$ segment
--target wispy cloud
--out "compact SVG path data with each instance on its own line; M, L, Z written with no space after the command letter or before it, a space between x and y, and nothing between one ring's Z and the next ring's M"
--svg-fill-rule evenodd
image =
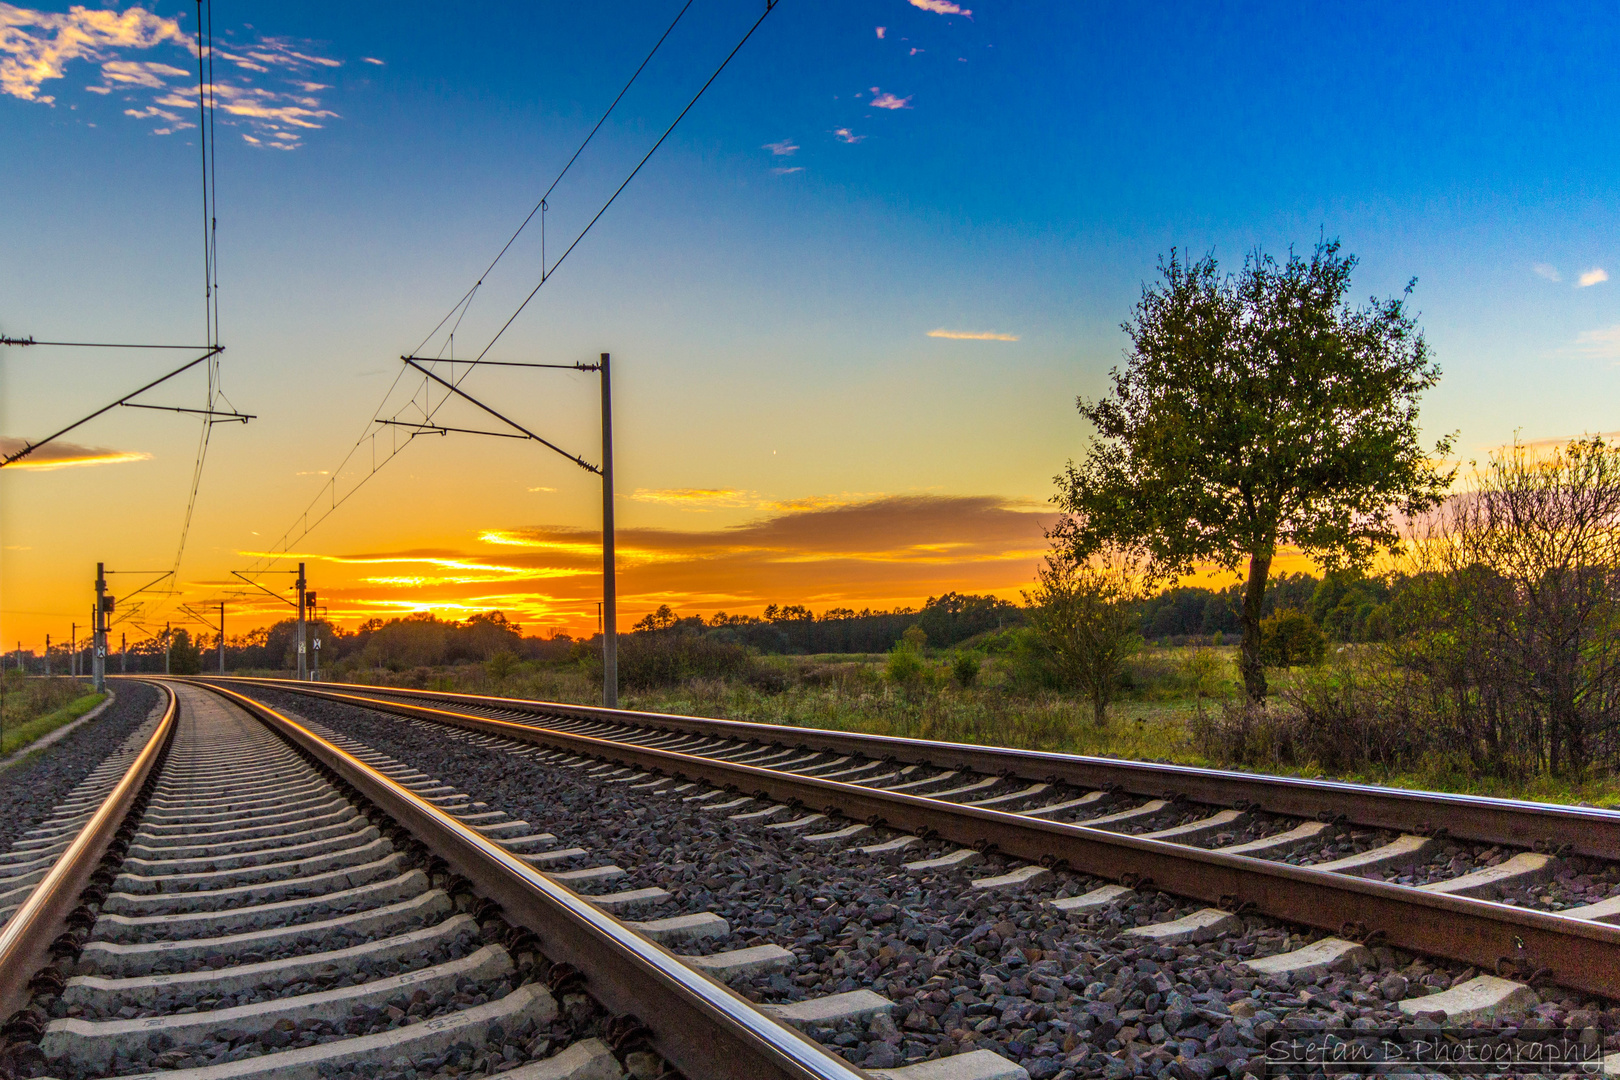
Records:
M971 18L972 11L961 7L957 4L948 0L909 0L912 6L930 12L940 14L957 14Z
M194 127L198 90L191 69L159 60L136 60L128 53L165 47L194 63L195 45L176 19L164 18L135 6L123 12L74 6L66 13L43 12L0 2L0 92L25 100L54 106L57 96L41 92L47 82L64 78L71 61L98 64L100 80L83 88L102 97L120 93L130 106L122 111L135 119L157 121L152 133L164 135ZM262 37L247 45L216 45L215 54L226 74L215 73L221 126L242 128L243 139L255 146L292 149L305 133L338 116L315 95L332 87L309 75L343 65L289 38ZM278 86L249 81L258 76L271 76Z
M1594 267L1579 275L1577 287L1583 288L1592 286L1608 280L1608 275L1602 267Z
M1556 282L1561 281L1561 276L1557 269L1551 265L1546 263L1535 263L1532 270L1538 275L1550 281Z
M554 493L558 490L554 487L548 486L538 486L526 488L529 493Z
M886 27L879 26L875 28L877 39L885 39Z
M799 150L800 146L793 143L789 140L782 140L782 141L766 144L761 148L770 150L775 156L789 156Z
M361 57L362 62L379 66L385 66L385 62L381 59L370 57Z
M775 175L781 176L793 174L804 170L804 166L794 166L790 167L775 167L770 171Z
M879 92L879 88L872 87L873 98L870 103L873 107L891 110L909 109L914 94L901 98L890 92Z
M48 443L6 469L49 471L63 468L115 464L149 460L152 455L142 451L123 451L100 447L91 447L58 440ZM0 456L8 456L21 450L27 443L24 438L0 436Z
M329 470L304 470L295 472L295 476L303 476L318 475L322 476L329 475Z
M839 128L833 132L836 138L847 144L854 144L864 140L866 135L857 135L847 128Z
M991 341L1015 342L1019 340L1019 335L988 331L957 331L942 329L936 329L928 332L928 337L956 340Z
M718 488L643 489L635 491L630 497L635 501L671 505L693 509L754 507L760 505L757 492L740 489Z
M151 48L167 41L184 48L189 41L176 20L163 18L137 7L121 14L110 10L90 10L76 5L66 13L40 12L0 2L0 91L19 99L54 104L55 96L39 93L46 81L63 78L67 64L75 60L106 61L115 50Z
M1577 336L1575 344L1577 350L1589 356L1602 359L1620 359L1620 323L1609 327L1582 332Z

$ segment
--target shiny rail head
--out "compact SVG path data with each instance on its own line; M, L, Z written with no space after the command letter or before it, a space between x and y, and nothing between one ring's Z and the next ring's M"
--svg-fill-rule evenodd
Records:
M328 691L320 694L331 699L385 705L394 710L527 741L546 742L606 760L631 760L664 773L766 791L773 800L818 805L836 803L852 821L881 816L893 828L909 831L928 828L965 847L991 842L1007 854L1033 862L1065 852L1071 866L1111 866L1104 878L1128 872L1146 877L1167 892L1211 902L1223 896L1253 903L1257 913L1338 933L1346 923L1369 921L1386 930L1391 944L1490 968L1502 956L1528 959L1551 970L1564 985L1609 997L1620 996L1620 928L1473 898L1443 895L1377 881L1016 814L767 769L455 711L451 708Z
M740 1075L792 1077L798 1080L870 1080L869 1074L836 1057L799 1032L768 1017L727 986L703 974L550 879L449 814L281 712L222 686L207 687L269 722L338 773L403 808L462 849L451 863L466 862L468 856L501 874L509 885L519 884L531 899L550 908L552 917L564 917L574 933L589 940L594 948L613 951L619 962L638 968L650 987L656 986L661 994L676 994L702 1014L714 1028L714 1038L726 1040L737 1052L753 1055L754 1063ZM637 1012L657 1034L659 1012L656 1001Z
M1317 779L1085 755L752 722L453 692L342 683L309 684L289 679L201 675L199 682L258 684L306 694L376 694L569 717L599 719L685 730L707 730L732 737L765 739L786 744L799 740L833 740L859 753L878 758L904 750L915 755L913 760L929 760L922 755L985 756L981 770L991 772L1026 762L1032 777L1043 767L1076 766L1135 775L1157 781L1197 781L1285 788L1339 798L1367 796L1424 803L1437 808L1488 808L1512 812L1550 814L1566 820L1577 827L1585 822L1620 829L1620 809L1582 806Z
M169 697L162 717L117 784L12 917L0 929L0 1019L26 1006L32 994L28 982L48 962L52 943L66 930L66 919L77 906L81 894L174 731L178 721L179 705L176 693L160 681L151 679Z

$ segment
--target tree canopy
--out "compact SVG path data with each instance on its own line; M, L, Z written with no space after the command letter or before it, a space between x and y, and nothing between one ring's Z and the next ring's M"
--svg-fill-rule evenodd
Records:
M1378 548L1398 545L1396 515L1424 513L1442 500L1453 476L1434 465L1450 451L1451 438L1441 439L1430 455L1419 443L1418 398L1440 378L1421 331L1406 305L1415 281L1402 296L1351 307L1346 301L1356 257L1341 254L1338 241L1321 241L1307 260L1291 251L1284 263L1258 252L1246 258L1240 274L1222 276L1212 255L1188 264L1173 250L1157 282L1147 285L1125 329L1132 343L1124 370L1113 369L1111 393L1093 403L1079 398L1078 409L1097 429L1084 460L1059 475L1056 501L1067 514L1054 536L1080 558L1116 545L1145 558L1150 578L1170 581L1206 561L1234 570L1247 560L1240 665L1251 701L1265 697L1259 630L1267 576L1279 544L1297 547L1330 569L1365 565Z

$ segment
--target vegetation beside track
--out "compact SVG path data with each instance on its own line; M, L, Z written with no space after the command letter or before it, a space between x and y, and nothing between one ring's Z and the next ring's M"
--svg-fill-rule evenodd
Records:
M890 654L832 654L758 658L768 675L691 679L669 687L623 690L620 705L628 709L1075 753L1308 777L1330 772L1319 760L1287 760L1282 751L1303 721L1287 702L1379 663L1371 649L1340 649L1318 668L1274 669L1275 702L1270 730L1249 730L1247 751L1238 755L1220 735L1244 715L1233 647L1149 647L1132 658L1126 672L1127 687L1101 727L1094 722L1091 701L1073 693L1027 686L1016 655L984 654L971 686L956 678L959 651L921 651L917 671L897 681ZM1418 789L1620 807L1620 779L1598 774L1580 782L1542 775L1515 778L1481 776L1464 757L1433 750L1399 769L1362 765L1339 768L1331 774L1345 780ZM601 702L596 673L576 663L504 662L348 673L347 682L506 696L589 705ZM1294 748L1313 744L1295 737Z
M104 700L107 695L88 691L88 681L71 677L25 678L18 673L7 671L3 681L3 694L0 698L0 757L8 756L66 724L82 716Z

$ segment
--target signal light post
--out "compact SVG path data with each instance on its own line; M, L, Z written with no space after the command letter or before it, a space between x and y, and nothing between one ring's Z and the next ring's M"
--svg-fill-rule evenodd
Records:
M307 602L306 585L306 564L301 562L298 567L295 589L298 598L297 631L297 680L306 682L307 676L306 643L306 606Z
M93 625L92 664L94 690L99 692L105 689L107 638L107 615L113 610L114 600L107 593L106 573L104 563L97 563L96 600Z

